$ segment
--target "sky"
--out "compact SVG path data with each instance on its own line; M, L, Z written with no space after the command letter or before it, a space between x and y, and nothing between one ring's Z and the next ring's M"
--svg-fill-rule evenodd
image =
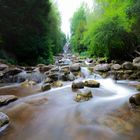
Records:
M66 35L70 35L70 20L77 8L78 9L80 7L81 3L86 2L90 9L92 6L93 0L55 0L56 4L57 3L59 11L60 11L62 23L61 24L61 29Z

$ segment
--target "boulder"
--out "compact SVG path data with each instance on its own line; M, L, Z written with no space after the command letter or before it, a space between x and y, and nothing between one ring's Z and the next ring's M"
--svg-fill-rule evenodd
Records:
M70 67L68 66L62 66L61 68L61 72L63 72L67 74L70 73Z
M51 85L48 83L44 84L43 84L41 88L42 91L47 91L51 89Z
M0 98L0 106L6 105L9 104L9 103L14 101L18 99L16 96L12 95L1 95Z
M100 87L100 83L94 80L87 80L84 82L84 86L95 88L96 88Z
M9 67L8 65L4 64L0 64L0 71L2 71Z
M81 81L74 81L72 84L72 89L79 89L84 88L84 83Z
M11 69L10 69L4 73L4 76L13 76L18 74L22 72L24 70L17 68L13 68Z
M67 80L70 81L74 81L76 79L74 75L72 74L74 73L69 72L71 73L67 75Z
M62 87L63 85L62 81L56 81L52 83L52 86L55 87Z
M0 128L8 124L9 122L9 117L5 114L1 112L0 113Z
M138 57L133 60L133 65L135 69L140 70L140 57Z
M55 81L59 80L60 74L58 73L51 73L47 76L54 81Z
M137 64L140 63L140 57L135 57L137 58L133 59L133 64Z
M76 63L70 66L70 71L73 72L79 72L81 69L80 64Z
M96 71L105 72L110 70L110 65L108 64L99 64L94 67L94 71Z
M130 62L125 62L122 64L122 68L126 70L132 70L134 67L132 63Z
M59 72L60 71L59 67L55 67L51 69L52 74L54 72Z
M93 59L91 58L87 58L86 61L88 63L92 63L93 61Z
M79 90L78 90L77 94L74 99L76 102L87 101L91 99L93 97L92 94L91 90L87 89L81 89Z
M111 69L114 70L120 70L121 69L121 65L117 64L113 64L115 65L112 65Z
M43 66L39 67L40 72L44 73L52 69L54 67L51 65L47 66Z
M137 94L133 95L129 98L130 105L131 104L136 106L140 106L140 93Z

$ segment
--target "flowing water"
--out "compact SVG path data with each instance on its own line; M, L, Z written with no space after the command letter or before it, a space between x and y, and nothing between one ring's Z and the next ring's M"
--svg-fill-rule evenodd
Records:
M101 84L101 88L90 88L93 94L93 98L89 101L83 102L78 103L73 100L75 93L71 89L71 82L64 83L64 86L60 88L56 88L46 92L39 92L39 86L29 87L24 87L17 85L0 88L0 94L12 94L18 96L19 100L1 108L0 110L8 115L10 119L10 124L0 135L0 140L140 140L140 134L139 132L140 128L140 113L134 111L130 109L128 102L129 97L137 92L134 87L130 85L129 81L122 82L120 81L117 83L110 79L96 78ZM89 75L86 69L85 76L90 79L93 79L95 75Z

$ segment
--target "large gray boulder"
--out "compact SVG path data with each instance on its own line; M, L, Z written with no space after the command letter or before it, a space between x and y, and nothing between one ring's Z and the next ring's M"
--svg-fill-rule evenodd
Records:
M99 64L94 67L94 71L106 72L110 70L110 65L108 64Z
M94 88L99 88L100 87L100 83L94 80L87 80L84 82L84 86Z
M91 99L93 97L92 94L91 90L87 89L81 89L79 90L78 90L76 95L74 99L76 102L87 101Z
M74 65L73 63L70 67L70 71L73 72L77 72L81 70L80 64L76 63Z
M72 89L79 89L84 88L84 83L81 81L74 81L72 84Z
M136 69L140 70L140 57L138 57L133 60L133 64Z
M130 62L125 62L122 64L122 68L126 70L130 70L134 69L134 67L132 63Z
M121 69L121 65L119 64L115 64L111 66L111 69L114 70L120 70Z
M8 124L9 122L9 117L5 114L1 112L0 113L0 128Z
M133 59L133 64L135 64L140 63L140 57L135 57L137 58Z
M16 96L12 95L1 95L0 98L0 106L6 105L9 104L9 103L14 101L18 99Z
M42 91L47 91L51 89L51 85L48 83L44 84L43 84L41 88Z
M129 98L130 105L131 104L136 106L140 106L140 93L137 94L133 95Z
M8 65L4 64L0 64L0 71L2 71L9 67Z

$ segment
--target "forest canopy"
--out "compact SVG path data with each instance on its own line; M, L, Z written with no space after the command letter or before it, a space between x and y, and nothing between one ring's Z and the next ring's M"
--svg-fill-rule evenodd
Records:
M93 9L88 9L83 3L81 6L74 14L71 20L71 38L70 42L74 52L77 52L82 55L84 54L85 55L97 57L105 57L111 59L131 59L135 57L135 55L139 55L139 53L136 49L140 42L140 26L139 28L140 20L140 0L95 0Z
M48 64L53 62L53 54L56 54L61 52L66 40L65 35L66 34L62 33L60 28L61 22L60 15L58 9L55 4L48 0L13 0L15 1L7 0L1 0L0 3L0 53L0 57L4 59L8 59L11 62L26 65L26 64L30 65L34 65L38 63L43 63Z

